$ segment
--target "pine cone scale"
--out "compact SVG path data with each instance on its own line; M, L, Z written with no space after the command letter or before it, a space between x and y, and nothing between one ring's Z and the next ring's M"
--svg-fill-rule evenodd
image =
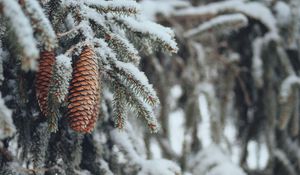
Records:
M68 108L67 117L70 123L70 127L74 130L78 132L91 132L95 125L99 112L98 106L100 97L99 98L100 93L99 88L100 83L99 82L99 74L97 61L95 60L95 56L93 51L90 47L85 47L80 55L80 56L76 63L75 62L72 78L69 89L68 102Z
M42 112L45 116L47 115L48 107L47 105L49 88L50 88L50 84L53 73L53 67L55 63L55 55L54 51L43 51L42 53L41 51L39 62L39 68L36 75L36 80L35 84L36 88L36 91L38 102Z

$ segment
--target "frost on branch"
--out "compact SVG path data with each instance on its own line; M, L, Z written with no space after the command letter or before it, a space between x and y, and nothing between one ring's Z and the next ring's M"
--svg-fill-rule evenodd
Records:
M142 164L142 168L138 175L159 175L179 175L181 171L180 169L175 163L168 160L162 159L155 159L151 160L147 160Z
M141 35L148 38L151 44L155 47L158 47L154 45L156 44L159 46L163 46L163 49L170 52L176 53L177 51L177 45L175 41L173 40L174 34L172 30L155 23L148 21L139 21L131 17L122 17L124 18L116 19L116 20L121 26L125 27L128 31L133 33L133 34L138 36Z
M17 46L15 47L17 47L22 58L22 65L25 70L31 69L35 69L36 67L36 61L39 55L39 52L37 48L36 41L33 35L33 30L29 20L28 19L17 2L13 0L1 0L0 2L0 6L2 15L6 17L8 25L12 29L14 37L15 37L18 42L16 42Z
M214 18L206 22L205 22L197 27L186 32L185 35L187 37L191 37L204 34L208 32L213 32L213 33L217 31L229 29L233 30L238 29L242 27L244 27L248 25L248 19L242 14L231 14L229 15L222 15Z
M16 129L12 119L12 111L6 107L4 101L0 95L0 139L4 139L8 137L12 137L13 135L16 131Z
M140 8L136 1L128 0L126 1L122 0L106 1L102 1L86 0L85 3L87 5L97 9L100 13L114 13L118 15L133 15L137 14L140 10Z
M50 85L47 97L48 99L47 105L49 113L48 119L49 123L49 128L52 132L57 130L57 125L59 114L59 108L62 103L66 101L66 97L68 93L68 88L72 73L71 58L68 57L64 55L60 55L56 57L56 61L53 67L53 75L50 81Z
M240 168L236 165L232 163L229 157L229 155L227 155L216 145L211 145L201 151L190 160L189 165L192 171L193 175L204 175L202 174L211 175L246 175L246 173Z
M289 75L282 83L280 89L279 99L280 105L279 129L285 129L288 125L290 121L294 111L297 110L298 106L294 104L296 104L297 97L295 94L299 88L300 83L300 79L298 76L294 75Z
M45 14L44 14L42 9L37 0L25 0L23 5L23 2L19 3L23 6L26 16L27 14L30 19L31 23L35 31L37 31L38 38L41 43L43 43L44 48L49 51L54 49L56 46L56 36L54 31L48 19Z
M158 125L154 115L153 109L160 103L153 88L149 83L147 77L138 68L140 58L138 50L145 48L149 50L160 49L173 53L177 51L177 47L172 30L155 23L146 20L141 16L139 4L135 1L130 0L100 1L84 0L46 1L40 4L38 0L16 1L1 0L1 13L7 18L7 22L12 28L18 40L17 44L21 49L21 54L23 62L22 67L27 70L35 68L36 60L40 53L51 52L51 58L40 59L39 70L36 77L37 81L37 96L43 114L47 116L50 121L50 128L56 128L57 119L59 115L59 109L63 104L65 97L68 92L67 88L70 78L71 70L70 59L75 62L80 59L80 53L88 44L96 53L91 60L94 60L95 71L103 73L108 76L107 82L111 83L111 90L115 92L114 108L116 124L119 128L123 128L125 122L126 110L129 106L137 115L146 119L147 124L151 131L157 131ZM87 66L81 64L78 68L74 63L73 68L74 70L83 74L87 74L88 69L84 70L81 66ZM76 79L77 86L80 92L84 83L73 76L72 80ZM88 129L77 129L83 132L90 132L92 127ZM98 98L94 98L91 103L98 104ZM100 91L99 84L94 90ZM77 106L78 104L68 104L68 106ZM84 60L82 64L85 64L90 61ZM95 110L99 110L98 106L94 106ZM96 120L98 116L94 116L92 120ZM82 95L83 99L88 95ZM37 46L41 48L38 52ZM80 123L73 121L76 125ZM80 104L78 109L84 104ZM58 32L57 37L55 32Z
M64 2L65 9L72 9L65 20L69 20L71 28L67 31L63 32L58 36L63 37L67 35L64 39L71 40L79 36L79 41L66 51L65 55L78 57L78 53L82 50L83 46L87 44L93 46L97 58L100 64L99 69L106 77L111 84L111 88L114 93L113 107L114 115L114 120L118 128L123 128L125 122L127 106L131 108L137 115L145 118L148 126L152 132L157 131L158 124L154 116L153 108L160 103L153 88L149 83L147 77L137 68L140 58L138 50L144 48L156 49L161 48L167 52L177 52L177 46L174 40L174 34L172 30L155 23L149 21L145 21L141 16L138 3L134 1L92 1L88 0L82 1L73 1L69 0Z
M278 33L276 25L276 20L269 9L261 4L262 3L254 2L248 2L236 0L228 0L230 1L226 1L211 3L205 6L204 6L185 8L176 12L172 15L176 18L195 19L204 19L202 20L214 18L219 15L222 15L230 13L240 13L248 17L259 21L264 25L266 26L270 33L274 34L274 37L279 35L276 33Z
M71 58L68 57L64 55L59 55L56 57L56 61L54 67L53 74L54 74L51 81L52 81L51 85L50 90L51 93L55 94L58 103L63 103L65 100L66 96L68 92L69 82L71 78L72 72Z
M136 165L134 166L137 167L138 175L172 175L179 175L181 172L180 167L177 166L174 162L167 160L163 159L159 159L147 160L143 152L139 147L139 141L137 135L133 129L130 124L129 124L127 128L126 127L126 132L120 132L116 130L115 130L111 132L111 136L114 142L121 151L126 153L125 154L126 158L124 163ZM138 146L133 146L133 145L137 145Z
M133 63L127 62L123 62L116 59L116 55L112 49L108 47L108 44L104 42L105 41L100 39L95 41L97 46L96 52L100 58L109 57L106 59L100 59L108 76L112 81L112 86L114 90L114 98L113 102L114 110L114 117L115 125L119 128L123 128L125 122L126 114L125 106L129 106L137 115L142 117L146 119L147 124L149 128L152 132L156 132L158 128L157 121L152 110L153 107L159 104L159 100L153 88L149 83L147 78L143 72L139 71L137 67ZM123 100L119 100L123 98Z
M253 61L252 66L252 76L254 77L255 83L257 87L262 87L263 85L263 62L261 57L262 55L263 44L263 39L259 38L255 39L252 45L253 50L253 54L252 61Z

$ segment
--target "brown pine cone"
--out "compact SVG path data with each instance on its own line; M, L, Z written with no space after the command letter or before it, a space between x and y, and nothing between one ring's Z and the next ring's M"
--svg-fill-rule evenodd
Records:
M100 90L100 78L99 74L97 61L94 54L93 50L89 47L85 47L81 53L78 59L74 65L71 83L70 84L68 98L68 108L67 117L70 123L70 127L74 130L78 132L91 132L93 129L97 120L99 112Z
M48 106L48 95L49 91L50 83L53 73L53 67L55 63L55 55L54 51L42 51L40 54L38 72L37 70L36 76L36 80L35 84L36 90L36 94L40 108L44 116L47 116Z

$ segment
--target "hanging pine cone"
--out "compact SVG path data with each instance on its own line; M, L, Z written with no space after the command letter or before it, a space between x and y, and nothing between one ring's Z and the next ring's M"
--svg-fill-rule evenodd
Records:
M40 53L39 64L38 70L36 76L36 80L35 84L36 88L36 94L40 108L42 112L45 116L47 116L48 106L48 96L51 78L52 78L53 71L53 67L55 63L55 55L54 51L44 51Z
M69 89L68 100L68 108L67 117L70 123L70 127L74 130L78 132L91 132L95 125L99 112L100 90L100 78L99 74L97 61L95 57L92 49L86 46L81 53L79 59L75 62L73 70L72 78Z

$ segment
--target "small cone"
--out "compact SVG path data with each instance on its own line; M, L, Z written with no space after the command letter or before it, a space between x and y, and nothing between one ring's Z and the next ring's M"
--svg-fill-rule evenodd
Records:
M53 67L55 63L55 55L54 51L44 51L40 53L39 64L38 70L36 76L36 80L35 84L36 90L36 94L40 108L44 116L47 116L48 106L48 96L50 85L51 80L53 73Z
M75 62L73 70L72 78L69 89L68 100L68 108L67 117L70 123L70 127L74 130L78 132L91 132L95 126L98 116L99 112L100 90L100 80L97 61L94 54L93 50L89 47L85 47L81 53L79 59Z

